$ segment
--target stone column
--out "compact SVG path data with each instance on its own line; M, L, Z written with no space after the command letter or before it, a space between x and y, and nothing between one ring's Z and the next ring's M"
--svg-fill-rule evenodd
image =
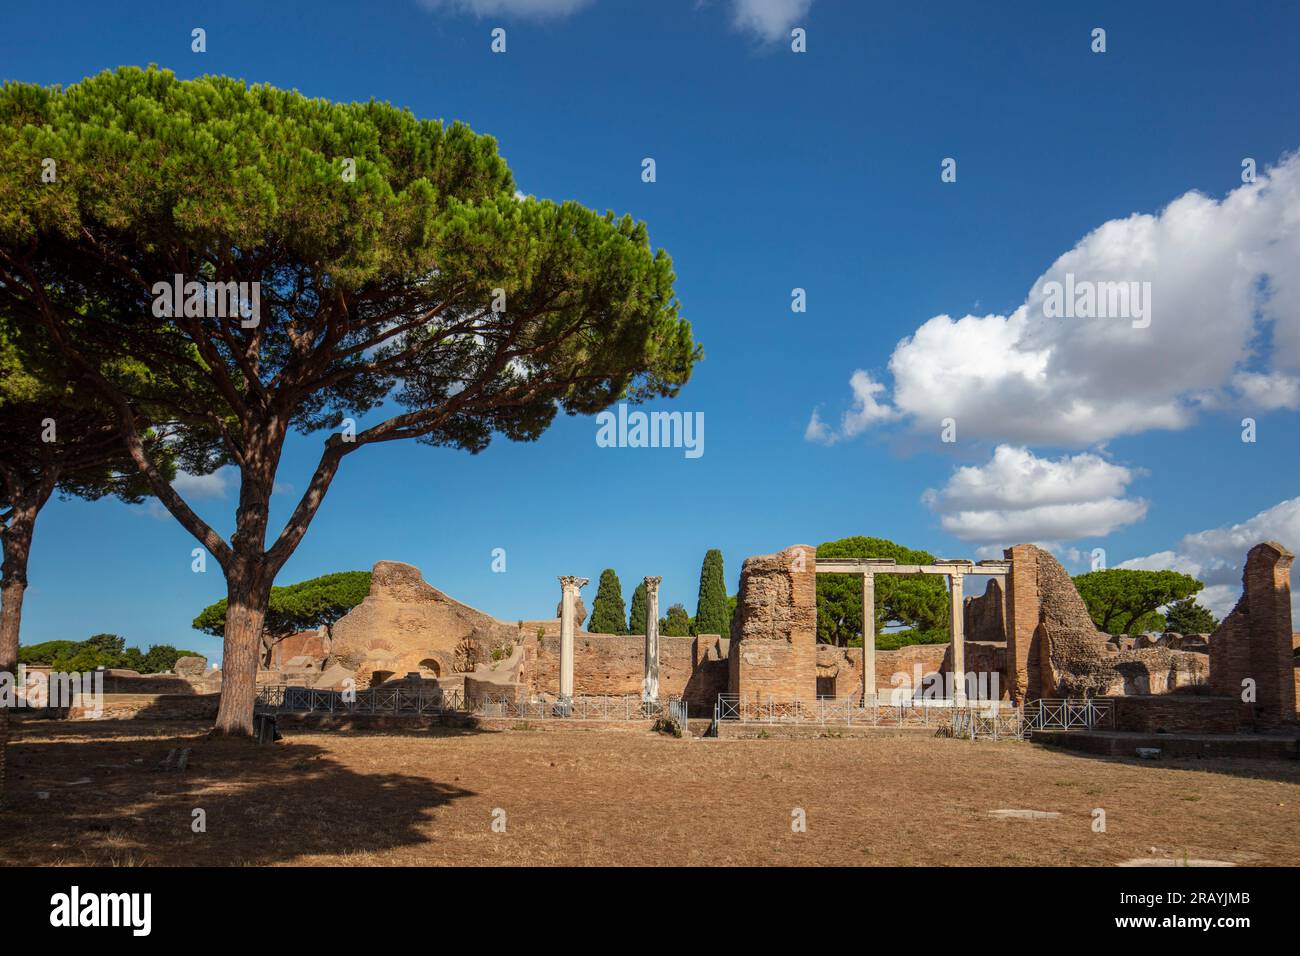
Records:
M863 574L862 585L863 629L863 705L868 707L876 696L876 669L875 662L876 644L874 609L874 573L868 572Z
M562 586L561 617L560 682L559 694L562 700L567 701L572 699L574 692L575 605L581 588L589 583L589 579L573 576L561 576L559 580Z
M644 580L646 604L644 675L642 693L643 702L657 701L659 697L659 637L658 588L662 580L660 576L646 576Z
M959 573L953 573L949 575L951 605L950 616L951 654L951 673L953 681L954 704L961 706L966 704L965 664L964 659L964 620L963 575Z

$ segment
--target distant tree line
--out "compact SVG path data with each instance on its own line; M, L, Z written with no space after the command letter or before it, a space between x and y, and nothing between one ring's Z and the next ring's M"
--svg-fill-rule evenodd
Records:
M88 672L100 667L131 669L143 674L170 672L179 658L186 656L206 656L198 652L180 649L168 644L151 645L145 652L136 647L125 647L125 637L107 633L95 635L83 641L55 640L19 647L18 663L28 665L48 665L56 672Z

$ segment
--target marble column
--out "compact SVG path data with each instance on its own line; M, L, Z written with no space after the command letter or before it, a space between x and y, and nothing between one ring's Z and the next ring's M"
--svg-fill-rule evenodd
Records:
M576 602L578 598L580 589L589 583L589 579L575 576L561 576L559 580L562 586L561 617L560 682L559 694L562 700L570 702L574 693L574 655Z
M870 706L876 696L876 645L874 603L874 573L863 573L862 584L863 627L863 706Z
M951 672L954 703L960 706L966 705L966 672L964 658L964 620L963 575L958 573L949 574L951 604L950 613L951 657Z
M660 576L646 576L644 580L646 605L644 675L642 694L643 701L648 702L656 701L659 696L659 635L658 588L662 580Z

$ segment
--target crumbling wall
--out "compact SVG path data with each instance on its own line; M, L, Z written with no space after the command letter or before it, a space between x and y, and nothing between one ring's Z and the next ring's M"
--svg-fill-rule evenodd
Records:
M743 563L729 650L729 691L745 700L778 701L813 700L816 695L816 549L806 545L796 545L774 555L749 557Z
M271 639L269 669L280 669L292 666L290 662L305 658L321 663L330 654L331 644L327 629L323 627L315 629L297 632Z
M444 677L456 672L456 647L467 639L479 642L485 655L514 642L519 633L517 624L503 622L457 601L426 583L416 567L398 562L380 561L373 566L370 593L363 601L333 625L330 653L325 670L334 675L337 666L354 671L359 689L369 685L376 674L398 676L423 669Z
M1003 642L1007 640L1006 624L1004 619L1005 605L1005 594L1002 586L997 577L990 577L983 595L968 597L964 603L964 637L968 641Z
M1114 660L1107 653L1108 636L1099 632L1073 582L1063 566L1047 551L1034 547L1033 552L1037 570L1037 595L1039 618L1033 641L1038 644L1039 688L1042 697L1079 697L1103 694L1115 684Z
M1032 545L1018 545L1004 552L1013 563L1007 597L1008 613L1007 669L1013 698L1020 701L1047 698L1165 694L1177 689L1205 685L1210 681L1205 653L1174 649L1174 645L1193 647L1195 642L1172 641L1118 641L1097 629L1067 571L1049 552Z
M1291 616L1290 569L1295 556L1279 543L1270 541L1256 545L1248 553L1243 573L1243 593L1237 604L1210 638L1209 647L1211 682L1214 692L1242 701L1241 717L1246 722L1263 728L1296 721L1296 694L1294 646ZM1252 688L1254 700L1248 699Z

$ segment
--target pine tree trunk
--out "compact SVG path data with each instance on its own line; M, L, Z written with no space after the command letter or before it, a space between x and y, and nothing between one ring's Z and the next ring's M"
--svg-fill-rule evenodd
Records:
M34 510L30 515L20 513L12 516L10 526L3 531L4 558L0 583L0 673L6 673L13 676L15 698L18 691L16 673L22 605L27 584L27 566L35 516ZM5 806L7 752L10 733L10 720L9 703L14 701L0 702L0 807Z
M252 736L256 693L256 678L260 657L263 627L268 605L270 588L265 567L240 563L232 567L227 574L228 588L222 664L222 688L215 728L218 733L234 736Z

